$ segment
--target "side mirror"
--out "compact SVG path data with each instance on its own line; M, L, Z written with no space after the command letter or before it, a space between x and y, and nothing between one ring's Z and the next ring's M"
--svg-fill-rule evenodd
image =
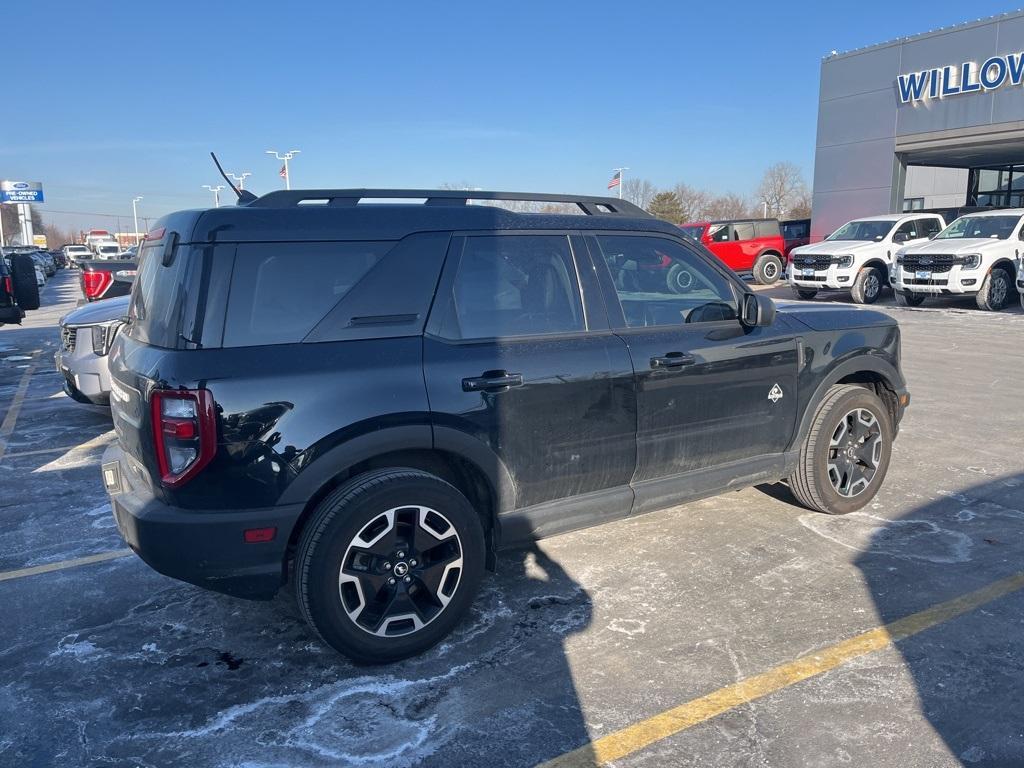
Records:
M898 232L893 235L893 243L906 243L910 238L908 233L904 233Z
M752 293L747 293L743 296L741 319L742 325L749 328L770 326L774 321L776 314L776 308L772 298Z

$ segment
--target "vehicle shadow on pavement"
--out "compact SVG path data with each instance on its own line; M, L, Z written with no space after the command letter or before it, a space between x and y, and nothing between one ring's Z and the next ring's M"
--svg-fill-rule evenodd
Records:
M162 577L133 557L6 584L5 598L16 615L35 615L28 607L45 601L49 609L37 626L0 629L0 694L0 717L13 750L0 756L24 764L172 765L188 756L188 765L388 766L531 766L590 741L565 648L568 639L590 626L592 609L590 595L538 545L500 555L498 575L488 576L470 614L445 641L420 656L380 667L352 665L322 643L301 620L291 595L284 591L271 602L250 602L212 593ZM18 637L45 637L44 641L21 642Z
M890 521L861 511L857 520L846 517L848 535L864 535L863 551L855 563L861 570L882 622L888 623L990 585L1024 571L1024 472L997 477L919 506ZM1024 713L1024 634L1020 617L1024 614L1024 590L1019 589L895 644L916 687L920 710L957 759L968 765L1002 766L1024 765L1024 730L1021 726ZM860 534L851 530L863 521Z

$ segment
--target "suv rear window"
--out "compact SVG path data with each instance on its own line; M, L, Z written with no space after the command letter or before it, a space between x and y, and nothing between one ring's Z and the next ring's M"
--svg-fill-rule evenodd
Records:
M341 243L285 243L243 244L238 246L232 277L222 344L226 347L236 347L301 342L329 311L341 301L395 243L389 242L345 242Z

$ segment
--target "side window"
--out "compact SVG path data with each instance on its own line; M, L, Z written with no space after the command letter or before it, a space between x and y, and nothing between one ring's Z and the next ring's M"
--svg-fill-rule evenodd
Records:
M671 240L642 236L605 235L594 238L609 270L629 327L665 326L737 319L737 298L729 280L695 254Z
M732 239L732 227L727 224L712 224L709 228L709 236L712 242L726 242Z
M893 237L893 242L905 242L909 240L917 239L926 236L921 233L921 220L911 220L900 225Z
M754 223L756 236L760 238L765 237L777 237L781 235L781 231L779 223L775 221L767 220L765 221L759 221Z
M734 240L741 241L754 239L754 224L749 222L734 224Z
M488 338L573 332L586 329L577 275L567 237L552 235L495 235L467 237L454 281L450 302L441 331L442 337L454 339Z
M394 244L390 242L356 242L352 243L275 243L243 244L238 247L232 278L225 321L224 347L234 347L301 342L325 315L347 295Z
M937 234L941 229L938 219L932 218L926 218L919 221L920 222L922 233L921 237L928 237L930 238Z

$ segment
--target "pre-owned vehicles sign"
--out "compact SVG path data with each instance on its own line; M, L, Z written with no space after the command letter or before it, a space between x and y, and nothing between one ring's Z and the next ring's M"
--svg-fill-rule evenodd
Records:
M41 182L7 181L0 181L0 203L40 203L45 201Z

